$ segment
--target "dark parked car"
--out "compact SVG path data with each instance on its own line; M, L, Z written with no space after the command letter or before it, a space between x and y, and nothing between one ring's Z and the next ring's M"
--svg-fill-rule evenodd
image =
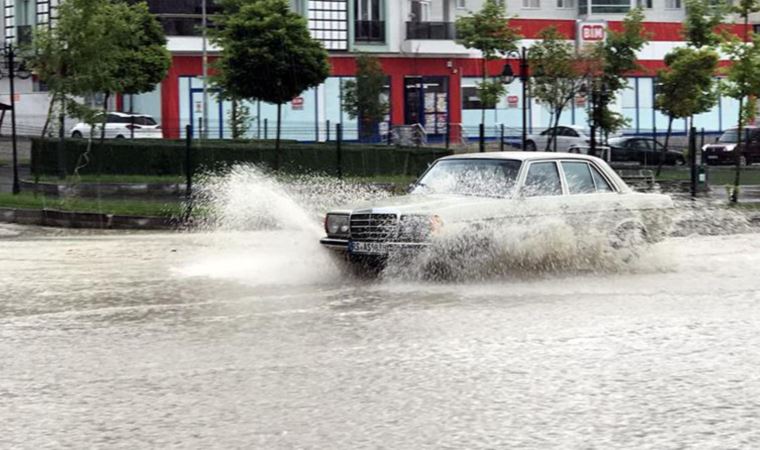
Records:
M628 136L609 139L609 145L612 151L611 158L611 162L637 162L643 165L655 165L659 164L662 157L662 151L664 147L659 141L655 142L653 138L645 137ZM683 165L686 161L685 155L680 151L669 149L665 154L665 159L664 164L669 165Z
M704 161L708 164L735 164L736 160L736 152L739 151L740 165L746 165L755 162L760 162L760 128L752 126L745 127L742 146L738 148L738 128L726 130L715 143L706 145L702 148ZM749 145L745 145L748 140Z

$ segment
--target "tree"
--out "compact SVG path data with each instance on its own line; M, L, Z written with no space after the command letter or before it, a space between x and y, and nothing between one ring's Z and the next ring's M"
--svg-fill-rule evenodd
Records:
M718 94L714 78L719 60L715 47L720 42L720 36L714 31L722 20L722 8L713 7L705 0L687 0L686 17L683 28L683 34L686 39L688 47L677 48L667 54L664 59L667 69L658 71L659 84L656 91L655 108L668 116L668 126L664 145L656 174L660 174L671 137L673 120L691 118L695 115L709 110L718 102Z
M485 122L485 108L493 108L505 91L503 84L498 80L488 82L487 62L493 60L506 57L510 52L517 51L516 43L521 37L509 24L509 19L506 15L506 8L500 0L485 0L481 10L476 13L459 17L456 22L457 42L467 48L479 50L482 55L482 80L478 86L482 112L481 123Z
M643 24L644 15L641 8L634 8L624 18L621 32L607 29L607 37L605 41L595 45L591 51L593 59L597 59L601 67L598 75L591 84L592 108L590 117L592 148L595 147L596 133L597 128L608 134L616 131L625 126L627 120L620 114L610 109L610 105L617 94L627 86L626 74L636 70L639 66L637 62L636 53L648 42L648 38L644 31Z
M743 127L753 118L756 107L755 100L760 93L760 38L749 30L749 14L760 11L760 3L756 0L740 0L732 10L742 18L744 34L741 40L736 36L728 33L724 33L721 47L731 63L726 72L726 76L721 87L723 93L728 96L737 99L739 103L738 120L738 141L735 150L735 171L734 184L729 198L732 203L738 202L738 195L741 173L742 158L741 153L743 134ZM748 103L744 105L745 98Z
M228 113L228 121L232 134L232 139L234 140L243 139L250 129L251 116L250 109L247 105L241 103L239 99L233 98L231 99L231 107Z
M712 88L715 72L719 59L717 52L706 47L699 50L687 47L680 47L666 54L664 62L668 69L657 72L659 83L656 91L655 108L668 116L668 126L662 156L656 173L659 177L669 143L674 119L684 119L700 113L708 111L717 103L718 97L716 90Z
M304 91L322 83L329 76L328 54L320 43L311 38L304 18L291 11L287 0L257 0L252 2L229 1L222 3L222 12L217 19L218 28L212 39L222 50L214 65L217 73L212 80L226 95L241 99L258 100L277 105L276 158L274 170L280 169L281 106Z
M360 134L363 140L372 136L378 123L384 120L388 110L388 103L382 94L388 78L383 71L378 58L361 53L356 60L357 69L356 80L347 80L343 86L343 108L351 119L359 119L360 125Z
M584 67L572 44L567 41L567 37L558 31L553 25L542 30L539 35L541 41L532 46L530 52L530 65L532 77L532 92L534 97L549 107L553 121L553 131L547 142L546 152L554 142L554 151L557 151L556 133L562 112L582 89L586 80L586 75Z

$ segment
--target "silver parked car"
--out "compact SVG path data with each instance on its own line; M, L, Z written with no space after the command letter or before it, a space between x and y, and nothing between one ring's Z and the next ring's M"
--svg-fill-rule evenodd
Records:
M369 204L333 210L327 213L325 220L326 236L320 241L323 246L343 254L351 261L373 259L379 262L397 252L414 252L426 248L441 235L474 235L487 226L492 228L505 227L520 221L534 223L545 218L559 219L573 227L577 233L586 233L591 227L595 233L601 230L613 242L641 243L658 241L666 235L670 222L669 210L673 205L670 196L634 192L625 183L604 161L596 157L580 154L532 152L497 152L452 156L439 159L414 184L409 194Z
M117 112L109 112L106 117L105 132L105 138L110 139L121 139L125 138L146 139L163 139L163 134L160 126L153 117L143 114L133 114ZM89 136L91 132L93 138L99 138L101 134L102 115L96 118L96 125L93 129L89 124L83 123L77 123L72 129L70 134L72 138L81 138Z
M573 147L587 147L590 143L590 137L583 128L576 126L558 126L556 138L557 140L557 150L563 152L567 151ZM547 144L553 133L554 127L551 127L537 134L531 134L527 136L525 147L525 151L545 151ZM550 150L554 150L554 144L552 143Z

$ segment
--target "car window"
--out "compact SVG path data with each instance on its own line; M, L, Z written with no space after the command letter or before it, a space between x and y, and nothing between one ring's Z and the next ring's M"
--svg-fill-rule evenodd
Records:
M577 132L573 129L568 127L564 127L563 134L563 136L573 137L577 137L579 136Z
M596 192L614 192L614 191L608 182L599 172L593 165L589 165L596 188Z
M551 135L553 128L549 128L540 133L540 135L545 136Z
M588 164L584 162L569 162L563 161L562 166L568 188L569 194L579 194L592 193L596 192L595 184Z
M632 147L637 150L641 150L646 151L650 150L651 148L648 141L646 140L641 139L637 139L632 141Z
M134 117L134 123L138 125L151 126L153 126L157 124L157 123L152 117L144 116L136 116L138 117Z
M525 181L523 189L524 196L535 196L562 195L562 189L559 174L556 163L552 162L538 162L530 165Z

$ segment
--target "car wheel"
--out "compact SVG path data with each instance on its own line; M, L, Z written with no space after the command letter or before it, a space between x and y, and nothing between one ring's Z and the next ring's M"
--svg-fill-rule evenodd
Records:
M74 131L71 137L75 139L79 139L83 138L83 137L82 133L78 131Z
M536 151L536 144L532 141L527 141L525 145L525 151L529 151L534 152Z
M648 242L646 229L642 223L630 221L632 222L626 222L617 227L610 237L610 245L622 262L629 262L637 258L642 247Z
M685 158L680 156L675 158L674 162L673 162L675 166L684 166L686 163Z
M125 139L125 136L121 135L118 135L114 138L117 139Z

